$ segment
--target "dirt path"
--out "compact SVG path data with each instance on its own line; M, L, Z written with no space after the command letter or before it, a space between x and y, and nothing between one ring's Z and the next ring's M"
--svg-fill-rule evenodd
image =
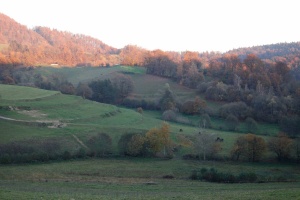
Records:
M48 128L62 128L66 126L66 124L64 123L62 123L58 120L38 120L34 121L24 120L19 120L15 119L2 116L0 116L0 121L1 119L4 120L17 122L28 123L33 123L38 124L44 126L45 126L45 123Z
M72 135L77 142L83 147L87 149L89 148L78 138L78 137L73 134Z
M22 120L18 120L14 119L1 116L0 115L0 119L12 121L21 122L30 122L28 121Z

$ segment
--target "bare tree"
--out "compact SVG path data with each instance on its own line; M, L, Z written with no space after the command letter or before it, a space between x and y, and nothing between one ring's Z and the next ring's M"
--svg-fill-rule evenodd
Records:
M216 136L213 134L205 133L201 133L201 132L195 135L194 146L195 150L199 156L199 157L202 156L203 160L206 160L208 155L212 156L216 154L221 149L220 147L220 143L217 143L216 140Z

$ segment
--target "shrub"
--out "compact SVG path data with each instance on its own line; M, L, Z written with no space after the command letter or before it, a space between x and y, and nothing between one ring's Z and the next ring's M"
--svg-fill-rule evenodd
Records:
M175 111L171 110L167 110L165 111L164 111L162 115L162 119L166 121L175 121L177 117Z
M258 124L257 123L253 118L249 117L247 117L245 121L247 132L252 133L253 133L257 132L258 128Z

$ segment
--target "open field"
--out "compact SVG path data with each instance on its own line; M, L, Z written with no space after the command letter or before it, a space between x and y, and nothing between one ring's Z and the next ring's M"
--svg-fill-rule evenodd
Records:
M67 199L296 199L300 196L299 182L264 183L256 184L220 184L189 180L188 177L193 169L212 166L221 171L236 171L247 170L254 171L267 175L271 173L275 176L287 175L299 177L299 169L293 165L275 165L269 166L244 163L233 164L229 163L189 161L185 161L174 159L170 160L150 159L99 159L95 160L74 161L55 163L26 165L18 166L0 166L0 195L1 199ZM168 179L162 178L166 175L172 175L175 179Z

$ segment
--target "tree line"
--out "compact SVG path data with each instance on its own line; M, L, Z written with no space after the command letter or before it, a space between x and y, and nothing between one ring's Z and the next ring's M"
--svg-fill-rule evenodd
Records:
M32 162L45 162L53 160L65 160L81 158L94 157L126 156L135 157L158 157L171 159L176 154L183 148L189 148L191 153L183 155L183 159L212 160L216 160L223 161L228 160L250 162L256 162L276 159L279 162L296 161L300 161L300 142L299 138L293 140L283 133L280 133L275 137L266 140L262 137L252 134L245 134L237 137L228 155L222 154L222 145L227 142L222 138L215 134L202 131L191 135L181 134L176 134L176 137L171 137L170 124L163 122L160 127L151 128L146 132L134 133L125 133L120 136L117 144L118 152L113 149L113 141L110 135L102 132L93 135L85 140L86 147L79 147L70 151L70 150L63 148L63 141L52 139L43 141L33 140L14 142L0 145L0 163L3 164Z

